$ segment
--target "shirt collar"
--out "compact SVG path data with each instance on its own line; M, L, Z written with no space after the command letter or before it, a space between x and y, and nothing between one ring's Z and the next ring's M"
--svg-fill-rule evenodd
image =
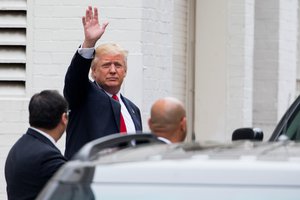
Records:
M166 143L166 144L170 144L173 143L169 140L163 137L158 137L158 139Z
M55 145L56 145L56 143L53 137L52 137L48 134L36 128L32 127L29 128L32 129L38 132L42 135L47 138Z
M115 94L118 98L120 101L120 92L116 93L118 94ZM114 95L107 92L104 90L106 94L110 96L111 97Z
M96 85L105 92L108 96L112 97L114 95L110 93L105 90L95 81ZM120 94L121 96L120 91L116 94L114 94L118 97L119 101L121 99L120 96L121 98Z

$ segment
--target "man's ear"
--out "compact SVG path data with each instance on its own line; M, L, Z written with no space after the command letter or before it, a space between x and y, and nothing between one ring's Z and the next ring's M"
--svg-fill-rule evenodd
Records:
M61 121L63 125L67 126L68 120L68 114L65 112L64 112L61 117Z
M152 125L151 118L149 118L148 121L148 125L150 130L152 131Z
M180 123L181 127L181 130L185 132L187 131L187 124L186 117L183 117Z
M187 124L186 117L183 117L181 121L180 122L180 141L184 142L183 141L185 140L187 132Z
M125 70L124 77L126 77L127 73L127 66L125 66L124 72Z
M96 77L95 76L96 67L92 66L90 69L91 73L91 77L94 81Z

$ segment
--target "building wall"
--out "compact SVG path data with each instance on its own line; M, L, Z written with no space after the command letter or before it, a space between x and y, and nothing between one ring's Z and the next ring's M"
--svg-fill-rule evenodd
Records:
M0 199L6 199L6 194L5 190L6 186L4 174L4 166L7 154L10 149L14 143L27 128L28 110L27 112L28 103L28 99L18 98L11 98L9 99L1 99L0 102L0 132L0 172L1 170L0 177Z
M187 76L186 74L187 72L187 68L192 67L187 65L187 52L188 22L188 1L177 1L175 0L174 3L173 20L172 18L173 24L173 41L172 70L172 92L173 96L179 99L186 104L187 88L186 80Z
M196 1L197 6L196 15L196 52L195 58L196 62L195 67L195 128L196 140L220 140L218 141L230 140L232 131L237 127L252 126L252 92L253 46L254 24L254 1L250 1L242 0L238 1L228 0L220 2L216 0L208 1L203 0L201 1Z
M253 61L254 39L254 20L255 10L254 8L255 4L253 0L241 0L239 1L229 1L228 7L230 10L228 28L228 59L227 82L228 85L226 119L225 140L230 140L232 131L239 127L248 127L252 125L253 95Z
M170 66L172 65L173 41L173 26L172 22L173 18L173 1L168 0L164 1L150 1L144 0L143 3L144 10L142 19L142 33L141 31L142 41L141 48L143 71L143 96L144 100L142 106L144 110L143 115L143 124L146 129L147 127L147 120L149 116L150 107L155 100L160 97L169 95L172 91L172 70Z
M7 72L0 63L0 170L4 172L4 164L8 151L14 143L28 128L28 101L33 94L44 89L57 89L62 93L64 78L68 65L74 53L83 40L81 17L88 5L98 6L101 20L108 20L110 25L100 42L117 42L129 50L128 65L128 72L122 92L141 108L144 130L148 131L147 121L151 104L159 97L175 96L187 104L190 127L195 127L196 140L215 140L226 141L230 140L232 129L245 126L258 126L264 129L267 137L276 122L294 98L295 68L297 50L294 44L297 44L298 0L272 0L266 1L244 0L152 0L125 0L121 1L99 0L11 0L8 7L16 9L14 3L23 4L20 9L26 11L26 37L21 37L26 47L26 70L20 74L19 67L13 81L7 81L7 77L3 77ZM0 199L6 199L4 173L0 173ZM0 30L0 54L11 55L11 52L1 50L5 43ZM59 148L64 152L64 137L58 143ZM195 67L192 60L195 44ZM189 7L194 5L196 16L192 16L193 9ZM0 9L7 9L2 1ZM2 21L3 13L0 13L0 26ZM17 55L22 57L22 52L18 51ZM190 21L195 21L195 25Z
M168 96L176 96L184 101L185 89L185 45L187 0L162 0L150 1L130 0L118 1L104 0L100 1L92 0L87 1L75 0L14 0L20 3L27 4L26 59L26 86L22 95L12 97L12 95L0 96L0 170L4 173L0 173L0 199L6 199L4 172L4 164L8 152L14 143L26 130L28 126L28 113L27 108L30 97L35 93L45 89L55 89L62 93L64 82L64 76L71 59L76 50L83 40L83 34L81 18L85 13L85 9L90 4L99 8L101 21L109 21L109 25L100 42L117 42L129 51L128 64L128 73L121 92L141 108L144 130L149 130L147 123L151 104L159 97ZM59 148L64 152L64 137L58 143Z
M228 52L227 43L228 38L227 29L228 14L227 1L221 1L215 0L209 1L201 0L196 2L196 29L195 66L195 128L196 140L203 140L207 139L212 140L224 140L224 136L226 107L227 102L226 97L227 86L226 79L228 58L227 57Z
M211 140L230 141L232 132L236 128L248 126L262 128L265 134L265 141L269 138L278 121L295 98L296 70L298 51L297 47L298 9L298 0L285 1L277 0L264 1L244 0L228 0L220 2L216 0L209 1L199 0L196 4L196 33L195 70L195 116L194 120L196 140Z
M279 24L280 28L279 33L280 38L279 41L279 69L278 73L279 79L278 88L279 92L278 97L278 107L277 120L283 115L286 110L286 107L290 105L294 101L296 97L296 88L297 68L297 60L298 50L297 46L298 40L298 10L299 0L294 0L288 1L280 0Z
M298 18L297 14L298 10L298 0L285 1L277 0L273 0L269 1L257 1L255 7L255 38L254 61L254 95L253 126L264 128L265 139L269 138L277 123L286 110L288 106L292 103L295 98L296 84L297 52L297 38L298 34L297 30L298 24Z

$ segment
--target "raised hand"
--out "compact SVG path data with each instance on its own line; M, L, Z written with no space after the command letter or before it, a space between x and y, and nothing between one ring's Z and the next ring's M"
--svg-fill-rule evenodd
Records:
M90 6L89 6L86 11L85 17L84 15L82 18L82 23L83 25L85 38L83 43L82 48L90 48L94 47L96 43L101 37L105 31L106 28L108 24L108 22L104 22L101 27L98 19L98 10L95 6L93 13L93 8Z

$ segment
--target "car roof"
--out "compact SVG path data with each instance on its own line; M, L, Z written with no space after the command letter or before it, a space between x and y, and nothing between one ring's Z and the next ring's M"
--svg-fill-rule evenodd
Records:
M198 142L187 142L175 144L161 144L155 143L139 145L120 149L115 147L103 149L93 154L92 159L76 160L72 160L66 163L52 178L41 194L41 197L52 193L60 195L59 188L68 188L70 193L72 187L81 188L84 192L86 188L90 188L94 195L103 199L107 195L108 199L119 199L113 197L119 193L112 192L121 189L123 195L127 197L136 195L137 192L152 194L156 197L160 197L165 194L172 194L174 198L186 193L193 195L205 193L210 196L207 192L209 188L219 192L211 194L218 196L218 199L229 191L233 192L244 191L239 193L241 199L246 196L255 194L254 200L263 193L269 195L271 191L277 191L282 196L287 197L287 199L296 199L291 197L298 197L300 185L300 144L292 141L268 142L237 141L232 143ZM253 189L257 190L256 193L250 193ZM162 190L159 194L156 192Z
M140 161L162 160L197 159L208 159L235 160L248 158L248 159L272 161L300 161L300 143L290 141L278 142L260 142L239 141L224 144L218 143L200 143L196 142L173 144L168 145L164 144L154 144L141 146L137 148L133 147L121 150L115 149L108 149L99 152L95 159L95 163L100 164Z
M126 135L116 134L110 135L90 142L83 147L73 158L73 160L88 161L94 161L98 163L131 162L141 160L151 160L155 157L160 157L160 159L189 159L189 157L206 157L210 159L214 158L227 159L225 158L238 159L241 157L252 157L256 159L278 160L297 159L300 154L300 143L288 140L263 142L259 141L241 140L224 143L213 141L200 142L196 141L171 144L166 145L153 134L149 133L139 133Z
M95 168L95 174L93 180L94 183L109 183L128 184L146 183L173 184L214 184L269 185L286 185L300 187L300 181L298 177L300 171L300 147L299 143L291 142L256 142L245 141L228 144L204 143L187 143L166 145L158 144L135 148L129 148L100 156L92 162Z

